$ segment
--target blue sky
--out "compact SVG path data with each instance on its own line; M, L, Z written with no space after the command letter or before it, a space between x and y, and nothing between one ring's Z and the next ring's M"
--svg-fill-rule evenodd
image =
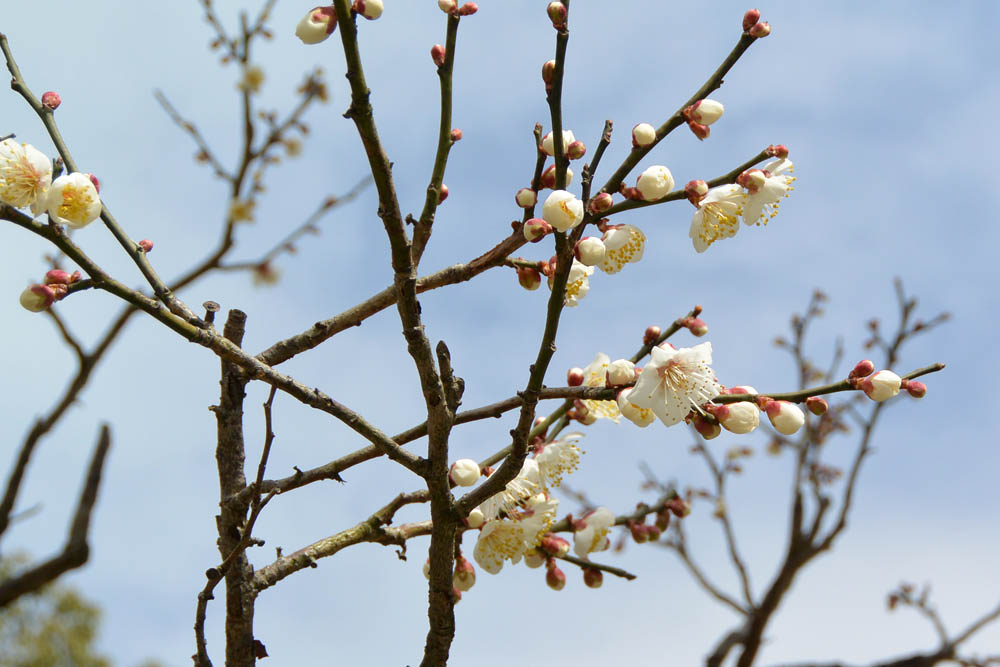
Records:
M955 631L997 603L997 430L980 403L998 369L995 276L997 192L992 183L999 143L990 115L1000 100L993 64L993 32L1000 10L986 2L941 9L929 3L848 3L833 10L794 2L759 7L774 33L752 47L713 96L727 105L708 142L678 130L640 165L666 164L679 184L724 173L770 143L786 143L796 164L796 188L767 229L747 229L698 256L686 237L692 209L684 202L640 210L622 220L641 226L648 238L645 260L615 276L596 275L581 307L565 312L548 384L561 384L565 368L586 364L597 351L628 357L649 323L667 323L696 303L704 305L720 381L774 392L793 388L791 361L770 343L818 287L832 298L812 341L817 359L825 360L837 335L843 336L848 362L863 358L864 323L873 316L895 323L892 278L900 275L926 318L950 310L952 322L912 343L898 372L945 361L922 402L901 398L881 425L848 531L834 552L807 568L773 622L759 664L823 658L860 662L932 646L935 635L914 613L885 613L884 594L901 580L932 583L945 622ZM81 402L42 445L21 496L22 509L42 501L42 513L13 527L4 545L43 555L59 548L100 421L114 424L114 442L94 524L91 561L67 579L105 607L101 646L123 666L154 656L169 665L190 664L195 597L206 568L218 562L213 518L217 503L212 406L218 395L218 363L206 350L185 344L159 324L135 320L101 367ZM101 176L103 199L133 237L154 239L153 262L162 276L175 276L211 249L228 202L224 186L190 158L196 150L159 109L151 93L158 88L203 131L226 164L233 164L240 134L234 67L218 68L197 3L57 3L57 8L18 3L0 21L32 89L60 91L59 124L80 166ZM480 580L459 606L453 664L501 665L526 656L536 661L695 664L736 620L700 592L670 553L635 545L611 561L641 575L632 583L607 578L600 592L586 589L575 571L560 594L545 588L540 572L517 567ZM445 180L451 189L422 264L427 271L472 258L508 233L515 190L528 184L534 162L531 128L549 118L538 68L554 51L554 35L540 2L488 2L460 27L455 77L454 126L464 129ZM606 117L617 126L598 181L629 151L628 131L636 122L660 123L701 84L738 39L744 4L682 3L576 3L573 7L564 102L565 125L593 150ZM346 551L260 595L256 631L278 664L416 664L426 627L423 541L415 540L404 563L389 549L368 545ZM241 228L236 257L253 259L304 218L326 194L344 192L366 172L353 124L340 118L349 101L338 39L306 48L291 33L308 6L281 1L273 14L274 41L258 45L255 60L267 73L261 104L285 110L305 71L322 64L334 99L306 118L312 128L302 157L273 169L255 224ZM323 222L324 231L278 262L284 279L276 289L253 289L247 275L213 275L182 294L191 305L211 299L249 312L246 348L257 351L382 289L392 280L373 193L368 192ZM444 17L432 2L389 2L382 20L361 25L361 44L376 117L405 212L420 210L436 141L438 82L427 51L444 37ZM524 384L542 324L546 291L523 292L508 271L493 271L470 283L421 298L429 336L447 341L470 408L506 397ZM0 228L5 257L0 277L8 295L0 370L10 387L0 408L0 447L9 461L29 424L57 398L75 363L47 319L20 310L15 295L44 272L45 244L11 225ZM391 309L283 367L394 432L421 421L417 379ZM345 473L346 485L315 485L272 502L255 531L269 543L252 554L256 565L355 523L396 492L420 486L393 463L377 461ZM687 452L689 432L600 423L588 429L583 466L568 482L608 507L625 512L640 498L638 461L682 485L706 485L705 470ZM756 456L730 490L730 506L758 591L770 577L783 546L789 460ZM276 402L271 477L324 462L364 444L349 429L282 396ZM108 295L88 292L58 305L78 335L93 341L120 306ZM724 585L736 584L705 506L687 521L696 552ZM483 458L505 444L510 419L462 427L452 438L455 455ZM41 127L18 96L0 95L1 131L52 152ZM137 286L142 280L108 235L95 224L77 239L110 272ZM252 461L262 440L264 387L253 386L246 402ZM223 607L209 607L210 650L221 657ZM767 441L759 436L718 438L712 450ZM241 3L218 2L218 14L232 28ZM970 646L984 652L1000 642L996 627ZM831 463L847 460L850 439L830 446ZM533 245L522 256L543 259L550 251ZM358 642L374 626L382 643ZM401 520L424 518L424 507L400 515Z

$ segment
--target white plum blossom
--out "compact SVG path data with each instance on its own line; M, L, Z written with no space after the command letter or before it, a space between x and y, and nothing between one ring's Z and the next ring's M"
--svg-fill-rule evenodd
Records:
M474 549L473 555L476 562L487 572L491 574L496 574L500 572L506 559L514 563L519 562L526 548L524 536L524 527L521 522L506 519L488 521L483 527Z
M18 143L11 138L0 142L0 200L16 208L30 207L34 215L40 214L45 209L46 193L52 181L52 163L50 159L31 145Z
M479 507L474 507L469 513L468 517L466 518L466 522L469 528L474 529L482 527L485 522L485 516L483 512Z
M452 465L450 469L449 475L452 481L458 486L466 487L474 485L479 479L481 475L479 464L473 460L468 458L456 460Z
M606 253L606 249L602 239L594 237L585 237L578 242L576 249L576 255L579 260L587 266L595 266L602 263Z
M701 405L719 395L723 389L716 379L710 366L712 362L712 349L710 341L688 348L679 349L655 347L651 351L651 358L644 368L627 400L637 407L650 409L667 427L681 422L693 410L700 410Z
M617 399L617 403L622 416L640 427L647 427L656 419L656 415L649 408L641 408L629 402L628 399L629 394L633 391L633 387L627 387L619 392Z
M541 144L541 149L547 156L554 156L555 150L553 133L549 131L543 138ZM563 139L562 143L563 151L565 152L568 146L576 140L573 132L569 130L563 130L562 135Z
M645 201L654 201L659 200L671 192L674 186L674 180L670 171L667 167L660 165L654 165L646 169L639 177L637 183L636 188L642 196Z
M718 120L723 115L724 107L720 102L709 99L702 99L691 106L688 114L691 120L707 126L712 124Z
M584 377L583 385L589 387L606 387L606 376L610 363L610 357L603 353L598 353L590 364L583 369ZM602 400L586 399L582 401L587 408L589 414L599 418L606 418L618 423L620 419L620 413L617 403L611 400Z
M518 522L522 524L522 532L525 550L531 550L538 546L555 521L558 508L558 500L543 493L531 497L525 504L524 509L518 512Z
M631 383L635 380L635 364L629 360L625 359L618 359L607 366L607 383L611 386L618 386Z
M609 228L605 232L603 237L605 248L605 256L599 268L606 273L611 274L619 272L626 264L639 262L643 257L646 238L642 231L634 225L626 224Z
M574 531L574 553L581 558L585 558L592 552L605 550L611 545L607 536L614 522L615 515L609 508L599 507L583 517L581 526Z
M379 18L382 14L384 9L383 0L355 0L354 5L354 10L368 20L374 20Z
M511 516L515 515L518 505L541 491L542 487L538 463L532 458L527 458L524 462L521 470L517 476L507 484L504 490L484 501L480 507L487 521L494 520L502 513Z
M874 401L881 402L897 395L900 389L902 382L900 377L890 370L881 370L874 374L862 382L862 388L868 397Z
M594 271L594 267L589 267L574 259L567 279L566 290L564 300L564 305L568 307L573 307L577 306L579 302L589 291L589 277Z
M578 468L582 451L576 443L585 435L578 432L572 432L542 446L540 450L535 454L534 459L538 465L539 475L543 487L548 489L560 486L563 476L573 472Z
M56 178L47 192L45 207L52 222L67 225L73 228L83 228L98 218L103 208L95 185L86 174L75 172Z
M322 6L311 9L296 26L295 35L305 44L316 44L326 40L335 29L337 20L333 6Z
M785 435L791 435L797 432L805 423L805 416L802 410L796 404L786 401L771 401L766 405L765 410L775 430Z
M736 434L746 434L751 432L759 426L759 410L755 403L748 401L741 401L726 405L724 410L716 414L722 427Z
M742 215L746 225L764 225L778 214L778 205L783 198L787 197L792 188L795 177L791 175L794 170L794 166L791 160L785 158L771 161L761 167L764 177L763 184L748 191L745 198Z
M639 123L632 129L632 135L633 145L639 147L644 147L653 143L656 138L656 130L650 123Z
M692 219L689 235L697 252L702 253L713 243L722 238L729 238L735 235L739 227L739 217L743 211L744 200L746 196L739 185L729 184L710 189L701 201Z
M549 194L543 205L543 219L560 232L565 232L579 224L584 219L584 204L570 192L563 190L556 190Z

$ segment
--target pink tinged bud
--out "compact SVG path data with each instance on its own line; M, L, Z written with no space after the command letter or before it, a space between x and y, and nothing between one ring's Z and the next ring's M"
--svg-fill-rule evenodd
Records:
M336 28L337 20L336 14L332 6L313 8L298 24L295 31L296 36L305 44L317 44L328 38Z
M556 64L555 59L544 62L541 71L543 80L547 87L552 84L553 77Z
M678 497L672 499L666 503L666 508L678 518L683 518L687 516L691 513L690 505L686 501Z
M912 398L921 398L925 396L927 391L927 387L923 382L915 381L905 381L905 389Z
M604 259L606 251L604 242L600 238L592 237L586 237L577 242L575 249L575 257L582 263L587 266L598 266Z
M771 30L770 26L768 22L759 22L752 27L748 32L753 38L762 38L767 36L770 34Z
M760 18L760 12L756 9L750 9L744 15L742 23L742 28L744 32L748 32L756 25Z
M564 588L566 581L566 577L563 571L553 564L548 567L546 575L546 582L549 587L558 592Z
M685 325L693 335L697 337L704 336L708 331L707 325L701 318L687 318L685 324Z
M730 388L724 392L728 394L751 395L756 395L759 393L754 387L747 385L741 386L735 386Z
M54 290L45 285L35 284L26 288L20 295L19 300L22 307L31 312L41 312L49 308L56 299Z
M901 386L901 378L890 370L881 370L865 380L861 383L861 388L870 399L877 402L882 402L898 394Z
M694 135L700 140L704 140L710 136L710 128L706 125L698 123L694 121L688 121L687 125Z
M874 372L874 363L870 360L865 359L865 360L860 361L850 373L848 377L850 379L862 378L866 377Z
M64 271L56 269L52 269L46 273L43 281L45 285L59 284L64 285L68 285L75 281L72 280L72 276L68 273Z
M806 399L805 403L808 410L815 415L822 415L826 413L828 409L828 404L826 400L817 396L811 396Z
M458 486L466 487L473 486L479 479L481 475L480 468L477 462L471 459L459 459L452 464L449 473L450 480Z
M149 253L153 249L154 245L152 241L147 239L143 239L138 242L138 246L142 248L145 253Z
M374 20L380 17L383 12L383 0L354 0L353 7L354 11L369 20Z
M645 147L651 145L656 139L656 130L650 123L639 123L632 129L632 139L633 147Z
M744 401L726 405L727 410L722 414L717 413L716 415L723 427L736 434L746 434L751 432L757 428L759 424L759 410L755 404L751 402Z
M553 156L555 153L554 139L551 131L543 137L540 148L546 155ZM568 157L568 148L572 143L576 141L573 132L569 130L564 130L562 133L562 142L564 153L565 151Z
M718 120L723 114L724 110L724 106L717 101L709 99L702 99L685 109L685 115L688 119L700 124L707 126L712 124Z
M556 171L556 167L554 163L543 171L541 178L541 184L543 188L555 188ZM572 183L573 175L573 171L567 167L566 172L566 188Z
M792 403L785 401L769 401L765 409L773 427L780 433L787 435L791 435L797 432L803 426L805 419L804 413L798 406Z
M463 133L461 129L457 128L451 130L450 134L450 138L453 143L459 141L463 138Z
M787 158L789 154L789 150L786 146L782 144L776 145L769 145L766 151L769 156L774 157L781 159Z
M456 12L458 9L457 0L438 0L438 4L440 9L446 13Z
M581 386L585 379L585 372L580 368L571 368L567 373L567 383L569 387Z
M603 573L599 570L595 568L591 568L583 568L583 576L585 585L591 588L600 588L603 583Z
M632 523L628 526L633 540L637 543L644 543L648 541L649 536L644 529L644 525L640 524Z
M473 2L465 2L458 10L458 16L469 16L475 14L478 10L478 5Z
M465 592L469 590L474 586L476 579L475 568L469 561L464 558L460 557L456 560L453 578L453 586L460 591Z
M476 507L471 511L465 520L465 524L471 529L477 529L482 527L485 523L485 516L480 508Z
M539 288L541 283L541 274L537 269L530 267L518 267L517 269L518 283L524 288L529 291L533 291Z
M711 440L721 434L721 428L718 422L708 419L702 415L698 415L691 421L697 432L706 440Z
M52 91L44 92L41 98L42 105L48 109L53 111L59 107L61 103L61 98L58 93Z
M553 230L552 226L542 218L532 218L525 222L522 228L523 234L526 240L530 242L538 242Z
M566 539L550 533L544 536L539 546L543 551L553 557L558 557L566 555L569 552L570 544Z
M584 218L583 203L570 192L563 190L554 190L547 198L543 205L543 219L558 231L565 232L577 226Z
M449 189L446 184L442 184L438 191L438 204L442 203L448 198L449 194Z
M661 199L669 193L673 188L674 184L674 180L670 171L667 167L660 165L655 165L648 168L639 176L636 187L644 201L655 201Z
M609 364L606 372L606 381L609 386L619 386L632 383L635 379L635 364L629 360L625 359L620 359L614 361Z
M766 181L766 176L762 170L758 169L752 169L742 172L737 178L737 184L746 189L751 193L755 193Z
M586 145L581 141L577 140L570 143L568 147L566 147L566 155L568 159L573 160L582 158L586 153Z
M589 200L588 207L589 212L595 215L599 215L605 212L611 208L613 204L613 199L612 195L606 192L602 192Z
M685 195L690 202L696 206L697 206L707 193L709 189L707 182L703 180L692 180L686 184L684 189Z
M100 193L100 182L98 178L94 174L86 174L87 177L93 185L98 194Z
M562 2L555 1L549 3L546 10L548 16L552 22L554 28L559 29L565 27L567 15L567 10Z
M535 206L537 202L537 193L533 190L529 188L522 188L515 194L515 200L518 206L524 208L529 208Z
M453 587L452 593L453 599L453 605L457 604L461 601L462 597L462 592L456 588Z
M647 346L655 345L661 334L660 326L652 325L645 330L643 337L643 344Z
M439 44L435 44L430 51L432 60L436 66L440 67L444 64L446 56L445 46Z
M536 569L546 563L546 557L536 551L532 550L524 554L524 562L526 566L532 569Z

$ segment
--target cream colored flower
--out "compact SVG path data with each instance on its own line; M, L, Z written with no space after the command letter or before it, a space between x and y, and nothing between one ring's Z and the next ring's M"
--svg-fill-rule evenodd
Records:
M762 166L761 170L765 177L763 183L758 187L748 190L743 207L743 218L746 225L766 225L768 221L777 215L780 201L787 196L792 189L792 184L796 179L792 175L794 168L792 161L786 158L772 161Z
M544 444L541 449L536 453L534 458L538 465L540 479L544 487L549 489L560 486L563 476L571 473L578 468L582 451L576 444L584 435L578 432L574 432L565 435L549 443Z
M742 212L745 196L742 188L734 183L710 189L701 201L692 219L689 235L697 252L702 253L713 243L722 238L729 238L735 235L739 227L739 217Z
M73 228L82 228L94 221L100 216L102 205L96 188L88 175L76 172L56 178L47 192L45 207L51 220L58 224L66 224Z
M641 230L634 225L626 224L609 228L604 234L605 256L599 267L604 273L613 274L619 272L626 264L639 262L643 257L646 238Z
M30 207L34 215L40 214L45 208L46 192L52 182L52 164L49 158L29 144L19 144L10 138L0 142L0 200L16 208Z
M574 531L574 553L581 558L585 558L592 552L606 550L609 546L608 534L614 523L615 515L609 508L600 507L586 515L582 520L582 525Z
M700 406L720 394L721 388L710 367L712 360L712 349L710 341L690 348L679 349L656 347L652 348L650 362L646 364L632 392L628 395L627 400L635 406L652 410L667 427L680 422L693 410L700 410Z
M583 369L584 375L583 385L589 387L606 387L606 375L610 362L609 356L603 353L598 353L590 364ZM582 402L587 408L589 414L599 418L609 419L617 423L621 420L617 402L612 400L599 400L587 399Z

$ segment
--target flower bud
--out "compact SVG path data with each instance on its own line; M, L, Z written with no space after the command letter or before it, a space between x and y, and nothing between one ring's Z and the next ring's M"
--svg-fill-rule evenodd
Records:
M453 587L452 593L453 601L453 605L457 605L461 601L462 597L462 592L456 588Z
M864 378L873 373L874 371L874 363L870 360L865 359L865 360L860 361L850 373L848 377L850 379Z
M55 300L55 293L49 286L37 284L26 287L19 297L20 306L31 312L41 312L49 308Z
M722 406L723 410L718 410L715 415L723 427L732 432L738 434L750 433L759 426L759 410L755 404L747 401L742 401Z
M449 189L447 185L442 183L442 184L438 190L438 204L442 203L446 200L449 195Z
M726 514L727 508L725 502L720 498L716 500L716 502L712 514L713 517L720 519L724 518Z
M730 394L752 395L756 395L759 393L754 387L747 385L741 386L735 386L728 389L725 393Z
M585 585L591 588L600 588L603 583L603 573L598 569L590 567L585 567L583 570L583 577Z
M560 232L565 232L579 224L583 219L584 214L582 202L571 193L564 190L555 190L547 198L543 206L543 219Z
M553 561L549 561L549 565L547 569L546 578L546 582L549 587L555 591L559 591L563 589L566 582L566 578L564 573L561 569L554 565Z
M650 325L645 331L643 337L643 344L647 346L655 345L661 334L661 330L659 326L655 325Z
M686 501L679 497L675 497L668 501L665 506L678 518L683 518L687 516L691 513L690 505Z
M737 184L753 193L757 192L762 185L766 182L766 176L762 170L758 169L752 169L742 172L737 178Z
M581 141L577 140L570 143L568 147L566 147L566 155L568 159L573 160L582 158L586 153L586 145Z
M585 373L581 368L575 367L577 368L571 368L567 373L567 383L569 387L581 386L585 380Z
M604 259L606 250L602 239L594 237L586 237L577 242L574 252L577 259L586 266L598 266Z
M383 0L354 0L353 5L353 10L368 20L374 20L379 18L383 12Z
M296 36L305 44L316 44L326 40L336 27L337 21L336 14L332 6L314 7L298 24L295 31Z
M438 0L439 7L443 12L448 13L456 12L458 9L457 0Z
M552 81L556 64L555 60L547 60L542 67L542 75L543 81L546 85L547 89L552 83Z
M777 145L769 145L766 151L769 156L781 159L787 158L789 154L789 150L784 144L779 144Z
M152 241L147 239L144 239L139 241L137 245L142 248L145 253L150 253L154 245Z
M430 51L432 60L437 67L443 66L446 56L445 46L439 44L435 44Z
M476 579L475 569L473 565L463 557L459 556L456 560L453 576L453 586L460 591L465 592L469 590L474 586Z
M453 143L459 141L463 138L463 134L462 130L458 128L453 128L450 133L450 139Z
M553 156L555 153L553 133L549 132L543 137L540 148L546 155ZM564 130L562 133L562 143L564 152L568 152L568 146L576 141L573 132L569 130Z
M632 383L635 379L635 364L629 360L625 359L618 359L609 364L606 371L606 381L609 386L618 386Z
M556 168L555 163L546 168L541 175L541 186L544 188L555 188ZM567 167L566 172L566 187L568 187L572 182L574 175L572 169Z
M539 288L541 283L541 275L539 271L532 267L525 267L521 266L516 269L519 284L527 290L533 291Z
M656 139L656 130L650 123L640 123L635 125L632 131L632 141L633 147L643 147L651 145Z
M68 285L76 281L73 281L71 275L65 271L54 269L46 272L43 282L46 285L51 285L55 284Z
M567 540L554 534L548 533L542 539L538 547L552 557L560 557L565 555L569 552L570 544Z
M690 120L708 127L723 116L724 106L717 101L709 99L703 99L698 101L684 110L684 115Z
M749 35L755 38L762 38L767 36L770 34L771 30L770 26L768 22L760 22L756 24L748 31Z
M703 180L692 180L686 184L684 189L685 195L690 202L696 206L697 206L707 193L709 189L707 182Z
M606 192L601 192L589 200L588 205L588 211L595 215L599 215L610 209L613 204L613 199L612 195Z
M524 554L524 562L527 567L535 569L546 563L546 557L534 550L530 550Z
M685 318L685 325L694 336L699 337L706 335L708 331L707 325L701 318Z
M826 413L828 409L828 404L826 400L817 396L811 396L806 399L805 403L808 410L815 415L822 415Z
M636 187L644 201L656 201L667 195L673 188L674 184L674 180L670 171L667 167L660 165L655 165L648 168L639 176Z
M901 378L893 372L888 370L881 370L865 380L861 383L861 388L870 399L877 402L882 402L898 394L901 384Z
M524 223L522 229L523 234L526 240L530 242L538 242L548 234L552 232L552 226L542 218L531 218Z
M472 509L465 521L466 525L471 529L476 529L482 527L485 523L485 516L482 510L478 507Z
M554 28L560 29L565 27L567 15L567 10L564 4L558 1L553 1L548 4L546 11L548 16L552 22Z
M84 175L89 179L97 193L99 193L101 188L100 182L97 176L93 174L88 173Z
M743 32L749 32L752 27L758 23L761 13L756 9L750 9L745 14L743 18L742 25Z
M429 557L425 562L425 563L423 567L423 571L425 578L430 579L430 566Z
M518 206L524 208L529 208L535 206L537 202L537 193L530 188L522 188L515 194L515 200Z
M466 2L459 8L457 12L459 16L469 16L475 14L478 10L478 5L473 2Z
M670 512L664 508L657 513L655 521L656 527L662 532L668 530L670 523Z
M41 97L41 102L43 106L53 111L59 107L61 103L61 98L58 93L51 91L44 92Z
M765 410L772 425L778 432L787 435L791 435L797 432L801 428L805 421L805 416L801 409L795 404L785 401L778 401L772 400L767 403Z
M905 381L905 389L912 398L921 398L925 396L927 391L927 387L923 382L915 381Z
M718 437L721 433L721 428L718 422L706 418L699 414L694 417L692 424L698 433L706 440L710 440Z
M692 133L700 140L704 140L710 136L710 128L706 125L698 123L690 119L687 124Z
M457 460L452 464L449 472L449 476L452 482L458 486L466 487L473 486L479 479L481 475L480 468L477 462L471 459L466 458Z
M649 538L648 534L644 529L644 525L630 522L628 527L632 538L635 542L640 544L647 542Z

